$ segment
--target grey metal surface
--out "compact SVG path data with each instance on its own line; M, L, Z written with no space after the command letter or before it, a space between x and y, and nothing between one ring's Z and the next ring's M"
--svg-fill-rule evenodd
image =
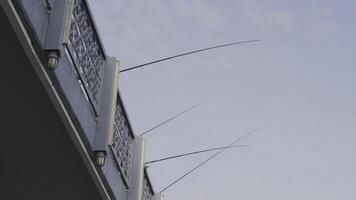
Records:
M114 156L111 152L109 152L106 158L105 165L101 168L105 176L105 178L108 183L113 194L116 198L118 200L123 199L127 199L128 197L128 191L125 183L120 172L118 171L116 158Z
M108 145L111 145L114 128L115 116L117 98L118 82L118 77L119 65L118 61L114 58L109 57L107 60L104 71L104 76L101 103L102 101L100 112L98 119L97 132L96 131L94 151L99 151L106 152Z
M164 197L162 193L155 193L154 198L154 200L164 200Z
M77 126L82 129L90 146L93 146L95 138L97 124L93 109L88 100L85 93L80 85L78 81L78 76L74 67L71 62L70 58L66 54L61 57L58 68L54 72L60 88L65 97L64 100L66 100L68 107L73 115L72 117L75 121Z
M50 13L47 8L47 4L46 0L18 0L18 1L22 6L30 22L32 27L33 27L42 46L44 46L46 38L47 30L49 24L50 14Z
M102 87L103 71L104 63L106 58L104 52L102 48L92 19L85 1L83 0L75 0L71 20L72 18L71 24L68 44L68 48L70 53L72 57L76 68L78 69L80 77L83 81L84 85L83 85L87 92L90 100L96 112L99 113L100 101Z
M45 44L44 48L47 50L60 50L62 46L63 40L66 13L70 6L69 5L70 1L57 1L57 0L53 2L47 2L47 9L51 9L48 12L50 13L50 17L49 24L47 28L47 32L46 37Z
M144 174L145 146L145 142L143 138L143 137L138 136L134 138L133 146L132 167L130 171L130 180L128 194L128 200L141 200L142 196L143 180Z

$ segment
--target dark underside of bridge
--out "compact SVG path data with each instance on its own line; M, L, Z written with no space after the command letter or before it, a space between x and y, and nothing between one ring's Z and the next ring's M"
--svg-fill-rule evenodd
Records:
M1 68L0 75L0 103L1 107L0 114L0 200L14 199L18 200L27 199L45 199L57 200L84 199L88 200L95 199L101 199L98 191L81 157L55 108L28 59L25 54L21 45L1 7L0 8L0 64Z

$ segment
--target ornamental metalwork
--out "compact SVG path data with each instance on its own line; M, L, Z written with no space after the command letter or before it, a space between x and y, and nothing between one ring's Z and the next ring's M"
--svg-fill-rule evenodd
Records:
M75 0L71 17L71 21L70 30L68 41L68 47L73 60L75 64L77 70L83 83L87 93L93 105L96 110L99 108L102 83L103 70L104 62L105 58L90 14L86 4L83 0Z
M150 184L149 179L146 173L146 170L144 174L143 185L142 196L142 200L153 200L154 194L153 190Z
M120 100L120 98L118 98L116 109L115 118L114 128L113 141L112 148L118 163L121 172L127 181L129 177L131 159L132 155L132 151L133 135L132 131L123 106Z

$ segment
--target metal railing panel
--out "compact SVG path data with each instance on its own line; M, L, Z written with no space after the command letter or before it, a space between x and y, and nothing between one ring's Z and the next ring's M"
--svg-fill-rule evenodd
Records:
M131 162L132 156L132 147L134 136L128 119L126 114L125 109L121 101L120 96L118 96L116 109L115 116L114 130L113 137L113 143L111 146L111 148L117 161L119 168L126 183L128 186L128 182L130 173Z
M142 200L154 200L154 192L148 176L147 173L146 169L144 172L143 186L142 193Z
M71 55L80 77L83 82L83 85L89 97L89 99L94 108L96 114L99 113L100 101L102 87L103 71L104 63L106 58L96 31L95 26L93 21L89 10L85 1L83 0L74 0L74 4L71 17L71 22L69 35L68 42L67 46Z

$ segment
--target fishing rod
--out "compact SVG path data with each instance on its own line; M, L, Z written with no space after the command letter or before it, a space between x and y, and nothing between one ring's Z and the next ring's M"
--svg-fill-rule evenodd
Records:
M166 187L159 192L161 193L163 192L181 180L188 175L202 166L206 163L211 160L215 157L224 152L227 148L223 148L225 149L222 149L198 165L190 170L182 176L181 177L177 179ZM240 141L250 135L256 131L258 130L256 129L253 130L242 136L233 141L232 143L227 146L227 147L231 147L233 146Z
M202 49L197 50L184 53L168 57L161 59L156 60L146 63L131 67L119 71L120 74L121 73L139 68L143 68L145 66L160 62L168 60L175 58L184 56L200 52L214 49L219 48L235 45L243 44L248 43L256 42L260 42L262 40L256 39L258 40L251 40L236 42L219 45Z
M147 165L154 163L160 162L164 161L181 157L189 156L191 155L203 153L213 151L224 149L227 149L241 147L253 146L251 145L237 145L233 146L227 146L212 148L196 151L188 153L181 154L173 156L171 156L163 158L150 161L144 163Z
M172 120L182 115L187 112L188 112L201 105L209 101L211 99L206 99L208 100L205 100L181 112L166 120L160 123L148 130L140 134L139 136L142 136L163 125Z

